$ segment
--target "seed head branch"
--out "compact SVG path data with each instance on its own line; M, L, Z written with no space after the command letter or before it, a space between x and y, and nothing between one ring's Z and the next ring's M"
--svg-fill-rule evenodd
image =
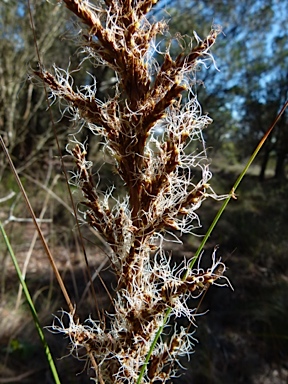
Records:
M212 121L208 116L203 115L193 88L197 66L202 62L213 60L210 51L221 29L215 27L204 41L194 35L196 42L187 53L183 53L173 58L169 48L162 52L156 48L155 40L158 35L164 36L168 27L164 22L149 23L146 15L158 0L99 0L95 6L89 0L62 0L79 20L82 51L93 65L106 65L114 71L117 81L113 96L102 102L96 98L96 79L93 85L74 86L73 76L54 66L55 76L43 69L35 72L50 88L51 94L67 102L67 109L75 120L100 137L112 158L127 194L116 196L112 186L104 194L97 191L84 145L75 140L71 153L75 160L76 168L72 181L82 190L85 208L84 217L88 224L100 232L110 246L112 253L110 260L118 280L113 302L114 310L103 319L93 320L89 318L83 325L68 313L69 327L65 326L61 318L56 320L52 328L70 337L72 353L78 357L81 348L95 373L95 381L99 383L135 384L158 329L170 307L170 318L185 317L194 324L196 308L188 306L188 300L198 297L211 285L229 285L223 263L212 255L212 266L208 269L189 269L189 261L185 261L179 266L173 266L169 257L163 249L163 241L167 239L167 232L174 236L175 241L180 241L177 234L191 233L201 224L197 211L207 198L220 199L210 185L211 174L207 160L202 132ZM158 340L142 383L164 382L176 374L178 365L178 357L192 352L194 341L192 334L178 326L165 340ZM195 141L201 150L189 150L189 145ZM162 56L162 65L156 62L156 53Z

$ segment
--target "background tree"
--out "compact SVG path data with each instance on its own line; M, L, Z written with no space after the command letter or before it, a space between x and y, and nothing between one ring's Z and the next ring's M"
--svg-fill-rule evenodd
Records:
M210 28L212 23L220 24L223 29L223 38L219 40L214 55L220 72L216 73L212 68L205 72L206 76L203 83L208 87L195 86L195 91L201 94L201 99L205 108L213 118L215 123L215 129L206 132L207 140L216 149L224 146L228 142L233 142L232 149L238 148L238 158L242 159L250 153L265 130L275 117L287 97L288 39L287 21L288 9L288 2L279 2L275 0L252 1L248 0L236 4L232 1L220 2L211 2L204 0L199 2L175 0L168 2L167 9L171 17L171 29L176 31L180 29L182 34L189 34L193 29L204 31ZM274 154L276 159L275 172L276 177L284 177L288 146L285 145L287 117L287 112L279 124L279 129L274 134L270 144L266 144L266 151L259 159L261 163L261 177L263 178L269 157Z
M39 65L36 53L34 39L30 24L27 0L9 1L1 0L0 5L0 131L19 170L26 168L30 163L42 161L47 154L47 148L55 147L51 119L47 109L47 104L43 87L30 78L29 73ZM78 73L76 56L82 55L80 51L75 52L75 48L72 43L71 32L71 21L67 14L67 10L63 7L57 6L51 7L48 1L37 1L33 3L31 9L35 22L35 31L41 57L45 57L45 66L51 66L57 61L64 68L70 67L76 78L83 75ZM103 98L109 87L109 79L112 75L100 67L100 78L105 84L98 83L98 96ZM84 81L88 84L94 79L88 74L93 72L87 62L86 68L87 72ZM68 124L65 118L56 126L59 134L62 130L61 126ZM60 119L60 114L57 107L53 110L55 121ZM4 170L3 163L0 172ZM61 43L65 39L65 44Z
M34 41L29 22L29 17L26 0L0 2L0 130L17 165L22 167L41 153L41 149L51 137L51 125L48 114L44 112L46 108L43 88L41 89L32 82L27 81L30 68L37 65ZM33 14L37 14L35 27L41 55L47 57L48 63L56 55L57 49L50 49L59 33L64 30L63 11L59 6L52 9L46 1L39 1L32 9Z

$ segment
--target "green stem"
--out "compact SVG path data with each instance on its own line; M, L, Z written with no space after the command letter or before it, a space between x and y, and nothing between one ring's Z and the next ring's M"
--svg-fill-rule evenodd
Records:
M4 239L6 245L9 252L20 282L23 288L24 293L32 315L37 330L45 352L47 360L51 370L54 380L56 384L61 384L50 350L45 338L43 331L40 324L38 316L31 297L28 288L24 279L23 279L21 271L8 238L4 228L0 220L0 229Z
M287 107L288 102L287 100L275 120L269 128L257 146L247 163L243 170L235 182L230 192L228 198L224 202L215 217L204 237L196 252L194 257L189 265L189 268L192 269L196 261L200 255L207 241L216 225L229 202L232 197L236 198L235 197L235 192L243 178L259 152L262 147L270 134L274 128Z

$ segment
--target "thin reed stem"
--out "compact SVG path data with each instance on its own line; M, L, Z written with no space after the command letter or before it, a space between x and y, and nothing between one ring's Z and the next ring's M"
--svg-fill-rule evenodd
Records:
M32 315L35 326L44 349L45 355L49 365L55 384L61 384L55 364L48 345L46 341L45 336L43 332L42 327L39 320L38 315L24 278L23 277L21 271L9 240L1 221L0 222L0 230L4 239L7 248L14 266L17 273L18 279L21 284L24 294Z

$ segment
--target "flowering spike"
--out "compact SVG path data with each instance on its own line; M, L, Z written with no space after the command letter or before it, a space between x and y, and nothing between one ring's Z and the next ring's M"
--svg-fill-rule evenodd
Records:
M75 322L74 317L68 313L69 326L65 326L61 318L52 327L53 331L63 333L70 338L72 354L79 358L78 350L84 348L86 357L95 371L95 381L101 383L135 383L158 329L163 323L166 311L170 308L170 317L178 318L184 316L194 325L196 309L188 307L188 299L201 295L211 284L230 284L224 275L225 265L213 255L212 268L189 270L189 261L185 261L179 266L171 266L171 261L163 250L163 243L172 233L173 241L180 242L175 231L191 234L200 223L197 211L206 198L220 199L210 186L211 173L209 169L202 132L211 122L210 118L202 113L196 96L193 92L196 71L199 64L212 59L210 50L220 30L214 28L206 39L202 40L195 35L196 43L187 54L182 53L173 59L168 49L162 53L155 43L156 36L164 33L168 26L163 22L150 23L145 16L158 0L107 0L97 2L97 6L86 0L62 0L78 18L82 24L80 33L82 50L93 63L104 64L114 71L117 82L113 96L104 102L96 99L97 81L92 75L93 85L75 86L71 75L54 66L54 75L44 69L35 72L50 88L52 94L67 104L67 110L81 127L86 126L93 134L102 136L105 152L109 153L126 190L126 197L115 198L112 185L104 195L97 191L84 145L73 139L74 148L70 152L75 159L76 170L71 181L82 190L86 209L84 219L103 236L111 248L111 265L118 279L113 305L115 310L106 316L106 321L88 319L85 323ZM160 340L154 349L143 383L163 381L177 374L178 356L191 353L195 341L191 333L177 326L168 341ZM188 146L193 141L197 141L202 148L197 152L190 152ZM155 53L162 56L162 65L156 62Z

